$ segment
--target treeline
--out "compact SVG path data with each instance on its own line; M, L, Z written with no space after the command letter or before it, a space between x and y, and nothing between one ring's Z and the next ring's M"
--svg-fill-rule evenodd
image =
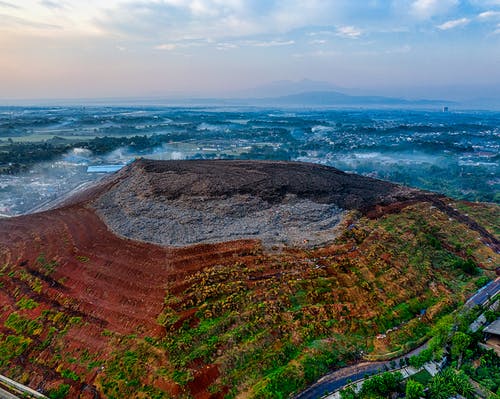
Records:
M118 148L127 146L138 151L145 150L176 139L170 135L155 135L153 136L113 137L98 137L87 140L75 141L57 137L43 142L10 142L0 147L0 173L9 174L13 174L27 170L31 166L39 162L50 161L66 153L74 148L81 148L89 150L96 155L108 153Z

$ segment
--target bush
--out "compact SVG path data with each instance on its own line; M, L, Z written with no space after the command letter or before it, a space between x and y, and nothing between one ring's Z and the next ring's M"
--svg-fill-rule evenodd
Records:
M406 391L405 389L406 397L408 399L419 399L419 398L424 396L424 386L418 382L410 379L407 383L406 386Z
M43 327L41 323L37 322L36 320L32 320L24 317L14 312L9 315L7 319L4 323L4 326L14 331L18 334L35 335L39 335L41 332Z
M265 378L261 384L255 388L254 395L255 399L284 399L289 397L289 395L305 385L305 382L300 369L294 365L287 365L276 370L272 374Z
M35 301L29 298L23 297L25 298L21 298L16 304L17 307L22 310L31 310L37 307L39 304Z
M65 398L68 394L70 389L70 385L66 384L60 384L58 388L49 390L48 394L49 398L54 399L61 399Z
M430 396L434 399L447 399L453 395L460 394L468 398L473 398L473 388L467 377L462 371L456 372L452 368L447 368L433 378L430 384L429 389Z
M470 258L466 259L466 260L459 258L453 262L452 266L457 269L460 269L466 273L471 275L475 275L479 274L480 270L477 266L475 262Z
M478 289L484 286L489 283L490 279L489 277L485 276L480 276L475 282L475 284Z
M392 393L397 391L400 385L403 380L402 374L398 372L394 373L387 372L380 375L375 376L372 378L365 381L362 386L360 393L362 397L368 397L377 396L388 397Z
M417 355L410 357L409 362L410 365L415 368L420 368L426 363L432 360L433 354L432 350L430 349L425 349Z
M30 338L26 338L22 336L8 335L4 340L4 336L0 333L0 368L8 364L9 364L10 359L14 358L22 354L28 347L32 341Z
M63 369L61 372L61 376L64 378L68 378L78 382L80 378L79 377L74 371L66 369Z

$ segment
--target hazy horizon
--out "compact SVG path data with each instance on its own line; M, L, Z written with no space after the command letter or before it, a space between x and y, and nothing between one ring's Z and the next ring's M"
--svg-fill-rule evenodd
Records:
M235 0L116 0L101 2L90 0L84 3L74 0L1 0L0 5L0 99L33 99L150 97L159 96L198 97L228 97L276 81L299 81L303 79L326 82L334 86L367 94L387 95L400 97L461 99L498 97L500 82L500 2L496 0L374 0L365 2L313 0L249 1Z

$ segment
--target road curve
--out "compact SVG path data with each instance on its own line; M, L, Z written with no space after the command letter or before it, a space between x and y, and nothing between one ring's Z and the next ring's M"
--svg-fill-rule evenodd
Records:
M399 362L401 358L410 357L419 353L427 347L427 342L404 355L390 361L368 362L359 363L336 370L324 376L315 383L294 397L294 399L317 399L322 397L327 392L332 392L341 388L350 382L354 382L363 379L368 374L377 373L384 370L384 366L389 367L392 361ZM500 278L496 279L480 289L466 302L466 306L472 307L478 305L483 305L492 297L500 291Z
M345 367L332 372L326 375L308 388L295 396L294 399L314 399L321 398L327 392L332 392L348 384L365 378L367 374L373 374L378 373L389 367L390 369L391 362L395 362L399 364L399 361L404 358L413 356L418 354L422 351L427 348L427 342L401 356L391 360L385 361L364 362L355 364L351 366Z

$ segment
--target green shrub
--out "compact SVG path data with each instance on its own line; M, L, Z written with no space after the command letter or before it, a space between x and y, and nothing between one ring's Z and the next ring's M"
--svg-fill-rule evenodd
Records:
M64 378L68 378L73 380L75 381L79 381L80 379L80 378L74 371L66 369L63 369L61 372L61 376Z
M48 394L49 398L54 399L61 399L65 398L68 394L70 389L70 385L66 384L62 384L57 388L49 390Z
M426 363L432 360L433 356L433 354L432 350L428 348L424 350L417 355L410 357L409 362L410 365L415 368L420 368Z
M480 276L475 282L475 284L478 289L484 286L489 283L490 279L489 277L485 276Z
M44 254L40 254L36 260L36 261L39 266L43 271L45 275L49 276L50 274L54 273L59 265L57 261L53 260L51 261L47 261Z
M476 275L480 273L480 270L477 265L471 258L466 259L456 258L452 264L452 266L456 269L460 269L466 273L472 275Z
M424 396L424 386L418 382L411 379L407 381L407 382L405 391L407 399L418 399Z
M39 303L29 298L24 297L20 299L16 304L17 307L22 310L31 310L35 308L39 305Z
M18 334L35 335L39 335L42 330L42 324L37 321L26 318L14 312L9 315L7 319L4 323L4 326L14 331Z
M26 338L22 336L9 335L5 337L0 333L0 367L7 365L11 359L21 355L27 348L31 344L32 340L30 338Z
M375 376L365 381L362 386L360 393L360 396L370 398L376 396L384 397L389 397L391 393L398 391L399 387L403 380L402 374L398 372L393 373L387 372L380 375Z

